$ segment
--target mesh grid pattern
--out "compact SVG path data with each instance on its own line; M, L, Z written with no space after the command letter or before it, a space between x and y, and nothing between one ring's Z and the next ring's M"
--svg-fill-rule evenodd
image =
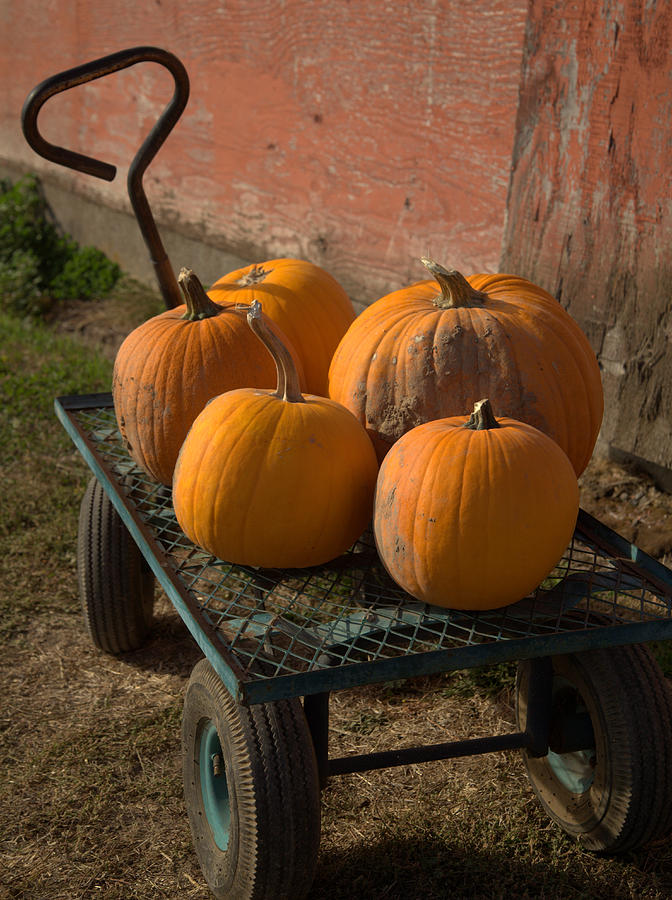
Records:
M94 452L119 483L129 510L150 529L156 541L171 560L173 571L167 573L189 592L201 617L221 637L225 653L235 660L236 666L256 678L266 678L457 647L638 623L665 620L672 617L672 576L660 566L663 577L650 577L630 559L601 548L580 527L556 568L535 592L514 605L492 612L461 612L420 604L391 581L380 562L371 533L365 534L347 554L324 566L300 570L264 570L235 565L213 557L188 541L174 518L170 490L151 481L130 459L122 444L111 407L76 410L72 418L94 447Z

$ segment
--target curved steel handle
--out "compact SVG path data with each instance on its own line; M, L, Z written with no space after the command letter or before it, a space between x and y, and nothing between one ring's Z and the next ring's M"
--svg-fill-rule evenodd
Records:
M170 52L154 47L142 46L121 51L70 69L50 77L34 88L25 101L22 112L22 125L24 135L31 148L47 160L111 182L117 171L116 166L50 143L43 138L37 127L37 119L40 109L49 98L61 92L128 67L140 62L156 62L168 69L174 78L175 88L173 96L133 159L128 171L127 184L130 201L152 261L166 306L170 308L182 303L181 294L173 270L162 243L142 185L144 172L181 116L189 97L189 78L181 61Z

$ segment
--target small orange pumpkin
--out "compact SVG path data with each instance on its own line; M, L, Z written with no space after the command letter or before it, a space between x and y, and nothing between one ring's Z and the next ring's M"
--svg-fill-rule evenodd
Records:
M126 337L116 356L113 373L113 398L118 427L130 456L150 477L163 484L170 485L180 447L195 417L212 397L224 391L243 386L270 387L275 383L276 373L273 361L248 328L245 311L237 310L234 303L216 303L207 295L195 274L185 267L180 273L178 280L187 304L166 311L144 322Z
M341 554L355 542L370 521L378 467L375 453L365 430L347 410L330 399L301 393L298 376L290 353L261 315L261 305L254 301L247 316L250 325L277 364L277 390L243 389L230 391L213 399L196 418L180 451L174 476L173 501L177 521L190 539L213 554L234 563L264 567L294 568L321 564Z
M254 298L262 303L265 316L274 321L288 338L302 363L305 374L305 389L310 393L326 396L328 389L328 371L332 356L336 347L355 317L354 309L348 296L339 283L324 269L304 260L283 258L252 265L233 271L217 280L208 293L214 301L249 305Z
M380 468L374 504L374 534L381 560L395 581L415 598L433 605L461 609L494 609L520 600L539 585L561 558L571 539L579 508L578 480L567 457L554 441L532 426L504 417L496 419L488 400L478 402L471 417L451 417L419 425L402 436L388 452Z
M329 374L329 395L352 411L369 431L380 459L402 434L422 422L463 413L482 397L488 396L501 414L530 423L552 437L568 455L578 476L589 462L602 420L603 396L599 367L594 352L578 325L553 297L525 279L510 275L475 275L467 278L428 259L422 261L436 280L426 280L389 294L365 309L349 328L335 352Z

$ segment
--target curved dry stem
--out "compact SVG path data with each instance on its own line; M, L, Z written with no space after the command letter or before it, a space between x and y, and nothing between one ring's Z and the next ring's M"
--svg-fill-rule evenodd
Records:
M182 318L193 321L215 316L222 311L222 307L215 303L207 294L198 278L190 268L183 267L178 276L178 283L184 296L187 308Z
M488 295L473 288L464 276L456 270L450 270L428 257L421 257L421 261L425 267L436 280L441 290L440 295L433 300L436 306L443 309L476 306L482 306L488 299Z
M275 361L278 379L275 395L280 399L291 402L305 402L301 392L299 376L291 354L279 337L271 331L263 315L261 303L253 299L247 314L247 321L255 335L260 339Z

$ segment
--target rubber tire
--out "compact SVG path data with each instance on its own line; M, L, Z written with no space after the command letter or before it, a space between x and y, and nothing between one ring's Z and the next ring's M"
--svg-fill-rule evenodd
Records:
M155 579L146 561L98 480L94 477L89 482L80 507L77 553L78 585L82 611L86 628L94 644L103 651L115 655L135 650L142 646L146 639L151 626Z
M297 699L272 702L245 707L235 702L208 661L204 659L195 666L185 695L182 728L184 795L195 848L203 873L214 896L220 900L301 900L309 891L313 881L320 840L320 798L317 767L313 745L301 704ZM217 844L203 798L200 763L201 739L213 723L220 743L227 792L230 821L227 846L224 850Z
M566 833L576 838L587 849L606 854L616 854L637 848L668 835L672 826L672 704L669 685L650 651L642 644L556 656L552 658L554 691L569 682L590 715L594 736L594 768L591 783L575 793L557 774L568 756L534 758L524 749L523 758L531 786L546 812ZM527 689L530 667L526 660L519 663L516 689L516 716L520 730L525 729Z

